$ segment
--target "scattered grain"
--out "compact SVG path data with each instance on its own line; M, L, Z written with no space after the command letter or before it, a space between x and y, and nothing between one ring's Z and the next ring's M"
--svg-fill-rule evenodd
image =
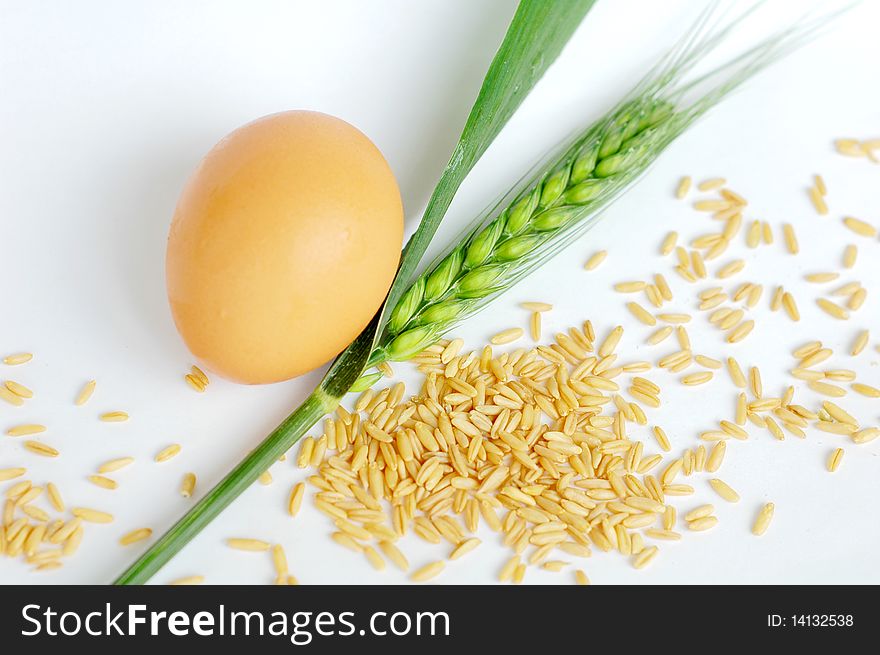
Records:
M752 527L752 533L757 536L763 535L767 530L775 512L775 504L772 502L765 504L759 512Z
M726 483L720 479L714 478L709 480L709 483L712 488L720 497L729 502L734 503L738 502L740 498L739 494Z
M422 582L427 581L436 577L445 569L445 564L442 560L432 562L420 568L412 573L410 577L411 580L417 582Z
M587 261L585 265L585 269L589 271L595 270L607 257L607 251L601 250L591 256Z
M148 528L141 528L132 531L122 536L119 540L120 545L126 546L148 539L152 534L152 529Z
M270 550L271 545L267 542L260 540L248 538L229 538L227 541L227 545L231 548L244 551L262 552Z
M42 433L46 431L46 427L44 425L36 424L23 424L7 429L6 434L8 436L14 437L32 435Z
M181 452L181 448L180 444L171 444L157 453L154 459L158 463L164 462L176 456Z
M9 355L3 359L3 363L10 366L19 365L29 362L33 359L33 355L30 353L19 353L15 354Z
M843 220L844 225L857 235L869 238L876 238L878 233L877 228L869 223L853 217L844 217Z
M179 578L168 584L171 586L184 586L199 585L203 583L205 579L204 576L198 575L190 576Z
M112 412L107 412L100 415L100 420L106 422L123 422L129 420L129 416L126 412L122 411L110 411Z
M843 448L836 448L831 454L828 460L827 464L827 468L829 472L836 472L842 459L844 452Z
M190 498L194 493L197 482L197 478L195 473L189 472L183 476L180 489L180 494L185 498Z

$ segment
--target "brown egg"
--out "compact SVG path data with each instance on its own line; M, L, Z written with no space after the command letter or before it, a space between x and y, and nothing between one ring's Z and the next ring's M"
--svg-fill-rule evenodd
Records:
M166 264L167 289L174 321L187 346L201 363L223 377L243 383L267 383L288 379L316 368L342 351L363 329L381 305L396 272L402 244L403 209L395 177L379 150L363 133L342 120L318 112L292 111L263 117L229 134L208 153L185 187L175 212L168 240Z

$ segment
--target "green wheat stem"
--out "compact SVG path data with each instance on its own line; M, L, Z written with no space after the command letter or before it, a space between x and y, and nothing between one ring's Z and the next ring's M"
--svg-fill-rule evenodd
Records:
M145 583L177 553L181 545L187 543L208 523L218 515L289 449L286 437L291 434L303 434L326 414L336 407L338 400L318 388L259 445L252 451L222 480L202 498L175 524L118 578L113 583L117 585L133 585Z

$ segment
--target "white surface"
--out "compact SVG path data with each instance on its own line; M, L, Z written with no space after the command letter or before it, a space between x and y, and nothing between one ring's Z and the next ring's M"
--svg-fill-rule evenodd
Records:
M398 175L412 230L452 148L515 2L347 2L14 2L0 1L0 181L0 240L4 272L0 354L32 350L35 360L17 369L0 365L0 377L18 380L37 392L22 409L0 403L0 427L34 421L51 426L43 439L63 452L57 460L41 459L21 449L21 440L0 436L0 467L26 465L33 481L56 481L69 505L94 506L116 514L114 525L89 527L81 552L60 571L36 575L20 562L0 558L0 581L24 583L109 582L144 546L119 547L117 537L136 527L151 526L158 536L192 504L177 493L184 472L196 471L202 493L300 401L319 374L268 387L246 388L215 380L206 394L197 396L181 380L191 361L171 323L164 295L163 260L167 226L182 184L201 156L225 133L254 117L292 107L334 113L361 128L380 146ZM621 346L626 359L657 359L673 346L645 347L647 329L633 323L612 283L664 271L677 292L670 309L693 311L695 290L671 273L671 262L657 256L658 243L669 228L689 239L716 226L670 196L680 174L724 175L751 201L748 216L796 225L803 254L788 257L779 243L753 251L737 246L749 267L725 286L747 281L787 285L799 299L803 319L796 325L767 309L767 293L755 315L759 327L745 343L729 348L701 316L690 328L695 350L718 358L733 352L743 365L760 362L766 390L782 392L793 346L818 337L838 353L828 366L855 368L864 382L880 384L875 347L880 332L880 244L849 234L839 222L844 212L880 223L880 167L833 154L833 137L880 137L880 93L876 84L880 3L870 1L840 20L834 32L763 74L721 105L673 145L642 182L615 205L598 227L458 331L474 347L499 329L527 323L516 302L534 298L556 303L544 326L546 334L592 318L601 334L618 322L629 328ZM880 582L877 564L880 443L849 448L836 475L824 471L826 456L843 438L811 431L807 440L777 441L752 426L749 442L731 442L721 476L743 495L737 506L715 498L701 475L692 479L699 495L676 502L682 511L708 500L718 507L719 528L661 547L661 556L645 571L634 571L620 555L598 553L583 565L595 583ZM604 112L687 26L699 3L600 2L462 188L435 243L441 246L560 137ZM305 476L288 462L273 466L274 485L251 488L154 579L159 583L198 572L214 583L265 583L273 579L269 555L235 552L222 545L227 536L249 536L285 544L293 571L303 583L402 583L399 572L376 573L360 558L329 541L330 523L309 506L292 522L283 511L291 484ZM666 427L677 452L696 444L697 433L733 413L734 389L724 374L705 387L683 388L662 371L649 376L663 383L665 405L649 419ZM865 306L848 322L834 322L813 305L820 289L802 282L803 272L839 269L842 248L851 241L860 244L859 264L840 281L859 279L872 290ZM486 545L448 568L441 582L489 583L508 554L491 534ZM123 455L136 456L137 464L115 475L120 490L104 491L84 480L100 462ZM816 171L828 180L831 215L821 219L811 209L804 191ZM748 531L758 507L771 498L778 508L768 535L758 541ZM880 403L851 394L842 402L867 425L879 423ZM404 547L415 566L447 553L408 538ZM858 329L876 329L869 351L856 360L845 355ZM72 405L81 383L96 377L98 390L84 409ZM590 274L581 269L586 256L601 247L611 252L605 265ZM183 453L164 465L151 462L156 452L171 442L183 443ZM100 424L98 412L127 409L133 418L126 424ZM527 582L568 582L571 575L529 570ZM775 18L798 15L805 3L787 2L770 7ZM813 406L817 396L799 390L798 399Z

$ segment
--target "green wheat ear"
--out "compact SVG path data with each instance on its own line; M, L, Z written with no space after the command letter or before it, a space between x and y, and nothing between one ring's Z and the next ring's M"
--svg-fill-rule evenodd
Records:
M648 98L632 101L607 119L594 126L552 166L519 193L509 205L471 231L465 239L414 282L391 313L382 347L388 358L394 360L407 359L437 339L444 330L472 313L483 300L507 289L538 261L550 245L594 213L603 200L634 180L681 129L669 103Z
M718 30L708 28L715 7L707 9L688 34L634 90L629 97L570 141L563 151L509 192L504 200L478 219L464 238L417 278L394 308L371 362L407 360L437 340L444 332L482 308L491 299L506 290L595 223L601 213L621 192L634 183L676 137L703 113L754 74L809 38L825 24L829 17L798 24L770 38L698 79L683 83L684 75L727 36L752 10L747 11Z

